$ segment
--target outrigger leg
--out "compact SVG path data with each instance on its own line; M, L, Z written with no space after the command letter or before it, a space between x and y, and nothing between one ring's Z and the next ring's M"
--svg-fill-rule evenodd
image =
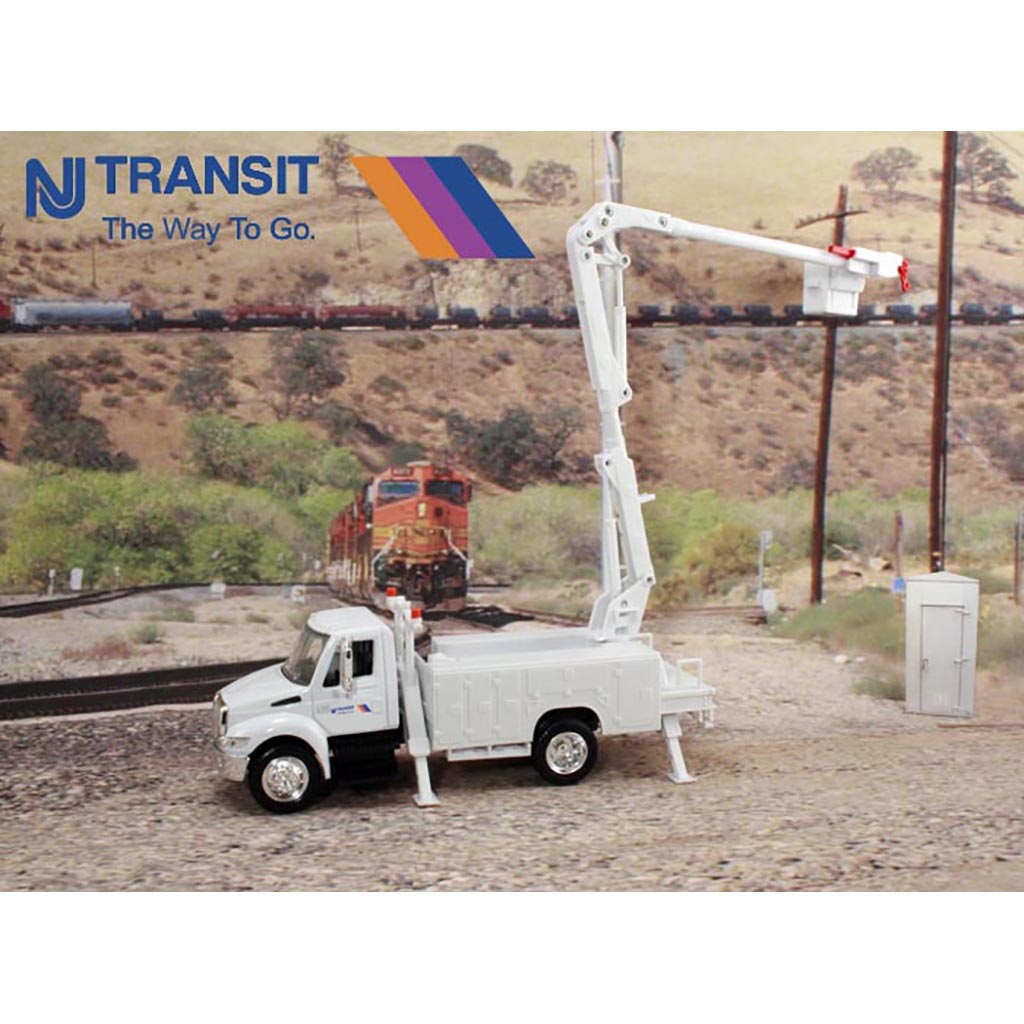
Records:
M665 740L671 764L671 771L667 774L670 780L677 783L685 783L697 781L688 773L685 762L680 742L682 732L680 720L677 714L662 715L662 723L661 732Z

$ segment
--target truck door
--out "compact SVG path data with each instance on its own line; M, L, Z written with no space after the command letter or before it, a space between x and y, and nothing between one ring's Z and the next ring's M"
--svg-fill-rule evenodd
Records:
M314 698L314 716L329 735L345 735L372 732L387 728L387 708L384 655L379 635L357 633L338 641L323 679L316 687ZM344 666L346 659L351 667L348 673Z

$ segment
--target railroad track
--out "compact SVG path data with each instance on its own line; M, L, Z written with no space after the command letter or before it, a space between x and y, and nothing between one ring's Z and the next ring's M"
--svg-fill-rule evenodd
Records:
M741 617L749 623L760 624L767 622L767 615L762 606L756 605L724 605L682 606L680 610L681 614L686 615L692 614L706 616L723 615L733 617Z
M97 676L22 682L0 685L0 721L34 717L62 716L92 712L131 709L160 704L203 703L210 701L219 688L249 673L285 660L283 656L276 658Z
M34 601L0 605L0 618L20 618L46 614L91 605L111 602L142 593L167 592L178 590L209 587L210 583L152 584L86 592L67 596L42 598ZM251 589L286 588L299 585L309 589L326 589L327 585L323 583L284 582L280 583L262 583L228 584L229 588L235 592Z

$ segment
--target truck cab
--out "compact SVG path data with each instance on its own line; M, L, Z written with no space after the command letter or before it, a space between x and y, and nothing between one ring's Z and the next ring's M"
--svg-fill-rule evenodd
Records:
M266 808L278 812L302 809L328 783L338 780L369 781L392 776L396 770L394 751L404 742L399 704L394 644L390 628L364 607L325 610L311 615L286 662L259 670L223 688L214 700L217 751L223 776L239 781L247 780L254 797Z

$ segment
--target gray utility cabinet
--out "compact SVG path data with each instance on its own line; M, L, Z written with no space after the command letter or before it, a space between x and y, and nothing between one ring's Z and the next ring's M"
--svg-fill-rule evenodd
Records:
M979 603L979 581L947 572L937 572L908 578L906 582L906 710L913 713L965 717L973 716Z

